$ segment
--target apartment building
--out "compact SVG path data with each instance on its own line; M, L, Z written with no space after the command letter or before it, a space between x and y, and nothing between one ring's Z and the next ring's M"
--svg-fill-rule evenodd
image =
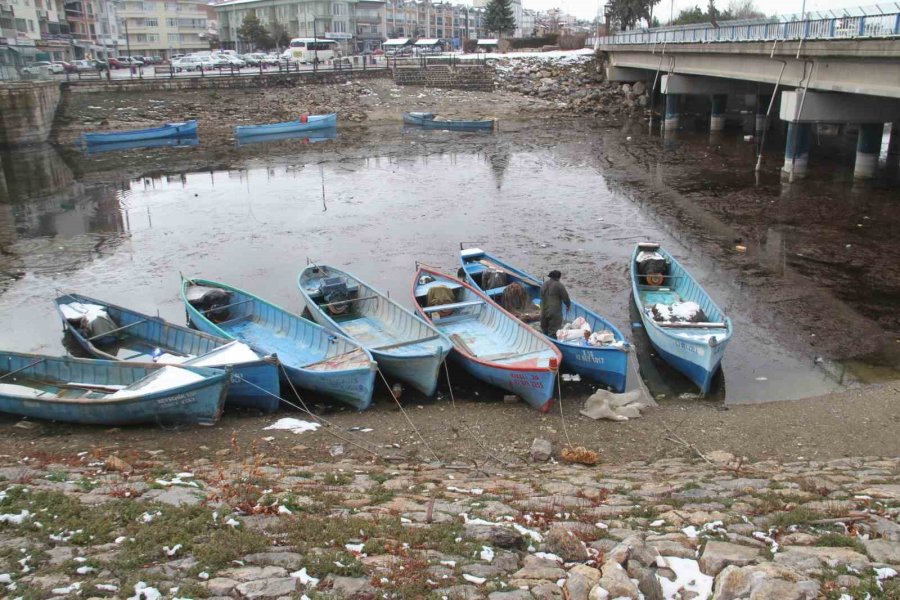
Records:
M0 63L23 64L36 60L64 60L72 56L71 45L65 7L62 0L0 0Z
M459 48L465 39L474 39L487 36L484 24L484 9L462 5L452 5L448 3L438 3L397 0L389 0L386 10L386 21L389 38L417 37L444 40L448 46Z
M195 0L126 0L120 6L118 12L123 22L122 31L127 37L126 46L118 48L121 54L160 56L167 59L173 55L210 50L210 10L205 1Z
M269 28L276 22L283 26L291 38L316 36L336 40L343 54L352 54L377 48L385 38L385 3L380 0L234 0L215 5L218 20L219 34L223 47L240 50L251 50L246 43L239 39L238 32L245 17L252 12L265 27Z

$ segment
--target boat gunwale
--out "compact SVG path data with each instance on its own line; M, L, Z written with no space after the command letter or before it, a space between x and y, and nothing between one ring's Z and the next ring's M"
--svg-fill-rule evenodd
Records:
M392 358L403 359L424 359L448 353L454 346L448 336L442 332L431 322L423 322L427 327L440 337L436 341L443 342L436 352L423 352L416 354L396 354L389 351L383 351L376 349L371 350L348 333L344 332L338 323L324 311L318 310L338 332L352 340L371 353L378 353ZM318 306L307 293L301 283L301 279L306 272L312 268L325 268L343 275L363 286L367 287L378 295L382 299L417 320L421 321L415 313L401 305L376 288L355 276L329 265L317 265L309 264L297 275L297 288L309 305ZM425 343L431 340L424 338L420 343ZM444 343L449 344L446 353ZM417 344L409 343L410 347Z
M630 269L632 288L632 292L641 320L646 328L648 323L653 326L654 331L671 339L696 345L709 346L708 341L696 339L694 335L689 335L685 329L693 330L701 328L690 328L678 329L661 327L656 321L645 314L645 305L638 288L638 274L636 270L636 259L638 254L642 249L639 243L631 254ZM726 336L721 340L717 340L717 344L727 343L733 335L733 325L731 319L717 304L706 290L678 260L659 244L654 251L661 252L664 257L676 265L680 269L687 279L691 280L715 308L723 315L726 326L721 328L703 328L703 330L713 334L724 330Z
M434 275L457 282L483 299L487 300L490 306L514 321L518 327L528 331L529 335L533 335L539 338L541 342L546 342L547 347L556 355L557 364L556 368L549 366L545 367L531 366L518 366L514 363L510 364L499 363L480 359L476 356L462 350L454 343L453 348L468 359L487 367L509 371L542 372L558 372L562 363L562 353L554 344L547 341L543 335L533 330L503 308L491 302L487 296L467 282L427 267L419 266L413 281L411 292L413 301L420 317L432 323L433 326L437 327L426 315L416 299L415 288L422 273Z

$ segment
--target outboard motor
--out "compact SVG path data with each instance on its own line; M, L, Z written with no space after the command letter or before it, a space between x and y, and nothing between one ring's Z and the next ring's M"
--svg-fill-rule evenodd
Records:
M346 313L350 308L352 304L351 300L352 295L344 279L340 277L330 277L324 279L320 288L322 292L323 298L328 310L331 314L338 315Z

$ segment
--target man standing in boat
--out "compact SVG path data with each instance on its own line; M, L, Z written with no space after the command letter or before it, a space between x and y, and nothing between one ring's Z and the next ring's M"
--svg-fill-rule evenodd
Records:
M563 319L563 303L568 311L571 307L571 302L565 286L560 282L561 272L555 269L549 273L547 278L541 287L540 298L541 317L540 322L542 332L547 336L555 337L557 331L562 327Z

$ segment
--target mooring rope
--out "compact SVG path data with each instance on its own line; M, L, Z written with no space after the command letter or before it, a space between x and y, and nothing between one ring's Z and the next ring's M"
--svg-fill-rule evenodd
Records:
M561 389L561 374L558 370L556 378L559 398L559 404L561 420L564 433L567 443L570 448L574 448L569 435L563 408L563 401Z
M377 371L392 397L409 424L412 427L416 434L424 445L431 453L438 462L442 461L424 438L414 424L408 415L383 374L380 369L376 368Z

